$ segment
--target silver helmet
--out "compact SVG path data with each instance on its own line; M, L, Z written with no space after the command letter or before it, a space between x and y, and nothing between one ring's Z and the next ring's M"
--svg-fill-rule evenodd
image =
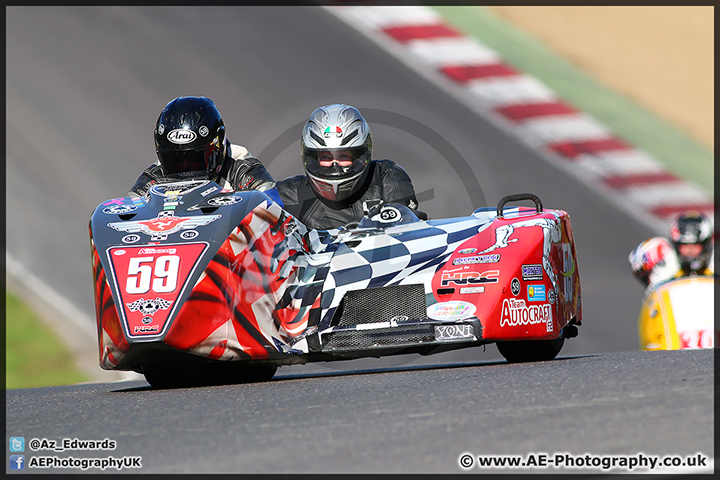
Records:
M354 107L342 104L334 104L318 108L313 112L303 128L301 139L301 152L305 171L316 194L328 200L335 201L345 200L361 188L367 175L369 165L372 158L372 138L369 126L358 110Z

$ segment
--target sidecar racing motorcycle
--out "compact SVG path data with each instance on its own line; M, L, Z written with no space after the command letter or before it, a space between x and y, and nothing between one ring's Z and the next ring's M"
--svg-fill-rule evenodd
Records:
M720 332L714 323L714 279L712 261L709 269L704 272L687 276L680 276L681 265L674 248L668 240L663 237L651 237L643 242L630 252L628 259L634 276L646 287L638 320L638 331L641 350L667 350L709 348L714 348L720 339Z
M668 350L710 348L716 347L720 338L720 332L714 324L714 277L707 275L684 277L662 282L647 289L642 305L638 321L640 344L641 350Z
M422 221L404 205L388 204L373 207L359 225L324 231L309 229L259 191L225 192L212 180L153 185L144 198L116 198L101 203L92 214L89 224L100 367L141 372L154 388L260 381L270 379L281 365L412 353L427 354L493 343L508 362L550 361L559 353L565 339L575 336L582 319L580 284L576 252L569 215L566 211L544 209L539 198L532 194L511 195L500 200L496 207L479 208L466 217ZM535 207L505 204L530 199Z

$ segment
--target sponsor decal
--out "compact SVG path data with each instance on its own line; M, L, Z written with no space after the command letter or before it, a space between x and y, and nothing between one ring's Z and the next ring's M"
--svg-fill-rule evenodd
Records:
M164 124L160 124L158 127L158 133L159 135L163 135L165 128Z
M138 254L142 255L163 254L177 254L177 248L171 247L145 247L138 250Z
M476 309L475 305L467 302L459 301L450 301L448 302L436 303L427 308L427 314L429 318L440 320L459 320L467 318L473 315Z
M477 251L477 249L475 248L465 248L467 249L458 250L457 254L471 254Z
M209 130L207 126L204 125L199 128L199 133L202 137L206 137L209 133Z
M452 269L444 270L442 272L443 274L448 273L463 271L466 271L470 268L467 266L460 266L462 267L457 267Z
M388 206L383 206L378 214L371 218L372 221L377 221L383 223L391 223L396 221L400 219L401 215L400 211L394 207Z
M124 205L125 203L125 197L121 197L117 198L111 199L101 204L102 206L117 205Z
M195 238L199 235L199 232L195 230L188 230L180 233L180 238L184 240L191 240Z
M564 289L564 298L569 299L573 298L573 290L574 286L573 281L573 275L575 271L575 263L573 259L571 247L570 243L563 243L562 248L563 272L562 270Z
M554 304L556 300L556 295L555 290L551 288L551 289L548 290L547 295L547 300L550 304Z
M114 255L125 255L127 253L126 250L120 249L113 252Z
M143 333L158 332L160 329L159 325L138 325L140 326L135 326L134 329L133 333L137 334L139 333Z
M468 324L462 325L443 325L435 326L435 337L436 341L443 341L465 339L475 339L473 331L472 325Z
M165 211L159 213L157 218L146 220L119 222L109 223L108 226L116 230L132 233L142 233L146 235L150 235L152 240L165 240L171 234L184 230L206 225L220 218L222 215L211 215L187 217L175 217L172 211Z
M511 282L511 291L513 295L517 296L520 292L521 287L520 284L519 280L517 278L513 278Z
M207 200L206 204L213 206L225 206L235 204L241 201L242 197L230 195L226 196L215 197Z
M112 215L115 214L119 215L124 214L130 213L138 209L138 205L112 205L107 207L102 210L103 213Z
M214 186L211 187L201 192L201 196L205 197L211 193L218 190L218 187Z
M167 135L167 140L172 143L181 145L191 143L196 140L197 134L191 130L181 129L177 129L170 131Z
M536 305L526 305L525 301L521 299L504 299L503 302L500 323L500 327L509 326L511 327L523 325L530 325L546 323L548 332L552 331L553 327L552 318L552 308L550 304Z
M122 237L122 242L125 243L135 243L139 241L141 237L140 236L140 235L135 234L132 234Z
M441 278L441 286L447 286L451 284L462 285L469 285L485 283L497 283L499 278L490 278L493 277L497 277L501 271L497 270L490 270L482 273L471 271L452 273L443 272Z
M464 287L460 288L460 294L464 294L483 293L484 291L484 286L477 286L473 287Z
M543 269L542 265L538 264L533 264L531 265L522 265L521 270L522 268L522 276L523 280L529 281L536 280L543 280Z
M575 270L575 265L570 248L569 249L569 244L563 244L564 264L564 270L566 270L561 273L566 277L572 277Z
M390 318L389 322L392 327L397 326L399 322L400 323L407 322L409 319L409 317L404 315L397 315L399 316L394 316Z
M469 257L456 258L452 261L453 265L463 265L476 264L495 263L499 262L501 258L499 254L493 254L489 255L485 255Z
M172 305L173 301L168 301L158 297L154 300L146 300L142 298L130 303L125 304L132 313L138 311L144 315L154 315L159 309L166 310Z
M527 297L528 301L533 302L543 302L547 301L546 298L546 292L545 285L528 285L527 290Z
M170 184L154 184L149 190L155 194L168 197L179 196L187 193L208 183L205 181L191 180L193 181L187 181Z
M171 245L161 245L154 243L147 245L112 247L107 250L108 258L111 262L110 277L111 286L116 292L123 308L118 309L127 335L157 335L168 325L167 321L178 307L177 301L189 285L188 281L202 255L210 245L204 242ZM124 251L123 255L117 255L118 251Z

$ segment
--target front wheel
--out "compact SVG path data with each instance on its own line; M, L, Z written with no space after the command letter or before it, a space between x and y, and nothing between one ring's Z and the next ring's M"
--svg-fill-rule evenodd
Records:
M561 336L555 339L543 340L500 341L496 342L497 347L502 356L510 363L517 363L541 361L551 360L555 358L560 351L564 343L564 337Z
M263 382L270 380L279 368L275 365L254 365L250 366L227 364L178 364L156 363L143 366L143 373L150 386L156 389L189 388L194 387Z

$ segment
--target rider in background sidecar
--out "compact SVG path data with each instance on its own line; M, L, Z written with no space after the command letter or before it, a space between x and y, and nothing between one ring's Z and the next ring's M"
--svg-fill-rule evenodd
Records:
M705 216L698 212L689 211L680 215L674 222L670 231L670 241L663 237L653 237L644 241L629 254L628 258L634 275L646 286L651 286L675 278L680 278L695 275L714 275L714 268L713 247L712 243L713 231L711 223Z

